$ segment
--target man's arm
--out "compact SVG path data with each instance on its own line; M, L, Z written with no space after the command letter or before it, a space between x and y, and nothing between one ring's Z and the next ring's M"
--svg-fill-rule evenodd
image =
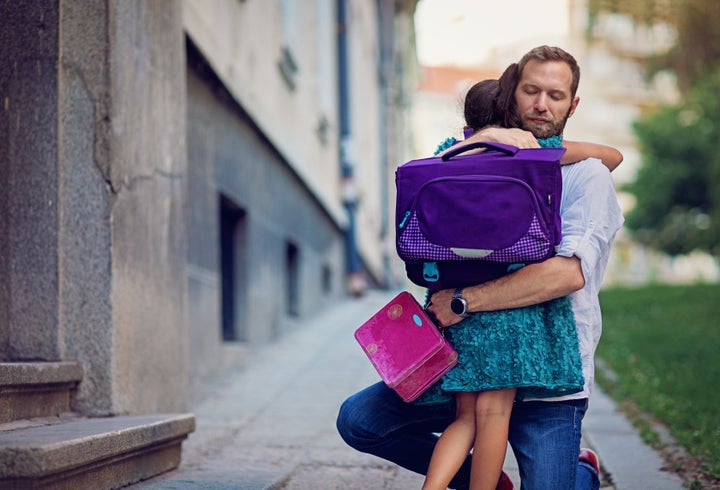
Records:
M574 256L570 257L556 256L539 263L531 264L500 278L482 284L463 288L463 297L467 300L469 312L490 311L528 306L564 296L581 289L585 285L579 257ZM440 327L447 327L462 320L449 309L454 289L446 289L434 293L431 298L431 304L428 309Z

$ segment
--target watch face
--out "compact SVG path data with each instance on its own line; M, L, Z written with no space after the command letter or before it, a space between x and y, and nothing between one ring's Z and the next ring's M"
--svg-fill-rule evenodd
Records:
M452 312L456 314L457 315L462 315L465 311L465 302L460 298L453 298L450 305Z

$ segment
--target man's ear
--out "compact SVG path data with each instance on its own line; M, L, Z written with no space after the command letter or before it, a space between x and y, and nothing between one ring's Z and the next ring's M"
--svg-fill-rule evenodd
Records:
M568 112L568 117L572 116L574 113L578 105L580 100L580 96L575 96L571 104L570 108Z

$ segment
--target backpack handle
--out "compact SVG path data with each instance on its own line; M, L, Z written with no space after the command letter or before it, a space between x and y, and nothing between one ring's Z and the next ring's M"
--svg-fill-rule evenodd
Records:
M442 161L447 161L454 156L467 151L478 148L484 148L497 151L509 156L514 156L519 150L519 148L514 146L500 143L488 142L475 142L465 145L457 145L446 153L441 156Z

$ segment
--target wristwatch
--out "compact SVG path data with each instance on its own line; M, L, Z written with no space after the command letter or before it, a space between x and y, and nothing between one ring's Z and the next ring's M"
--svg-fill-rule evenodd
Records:
M452 312L461 317L465 318L469 316L467 309L468 305L466 300L462 295L462 288L457 288L454 293L450 303L450 307Z

